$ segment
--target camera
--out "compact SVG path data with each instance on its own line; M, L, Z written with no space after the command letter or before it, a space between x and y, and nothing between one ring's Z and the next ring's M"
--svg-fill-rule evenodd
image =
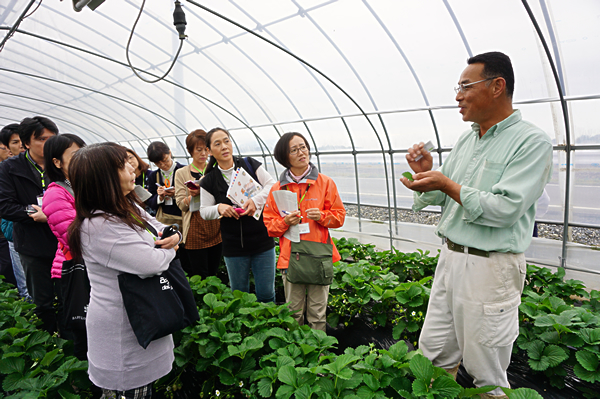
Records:
M179 231L179 226L178 224L174 224L165 228L162 233L161 240L169 237L175 234ZM159 245L155 245L155 248L161 248L161 246Z

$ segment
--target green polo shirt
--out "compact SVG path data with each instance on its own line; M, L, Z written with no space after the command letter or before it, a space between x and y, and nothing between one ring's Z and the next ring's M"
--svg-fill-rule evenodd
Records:
M537 201L551 177L552 167L552 144L547 134L533 124L522 120L520 110L515 110L509 117L489 129L483 137L479 138L480 128L477 123L472 124L471 129L462 135L444 163L438 170L462 187L460 194L462 206L440 191L421 193L415 192L413 210L418 211L429 205L437 205L445 207L436 231L437 236L445 237L458 244L489 251L521 253L527 249L531 241Z

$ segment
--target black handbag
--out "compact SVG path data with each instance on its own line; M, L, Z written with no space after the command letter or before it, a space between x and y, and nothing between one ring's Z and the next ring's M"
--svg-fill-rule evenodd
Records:
M196 303L188 281L178 259L174 259L170 264L168 269L161 274L144 279L135 274L125 273L118 275L119 286L128 318L139 344L146 349L150 342L178 331L194 323L200 319ZM153 227L145 223L147 229L155 231Z
M290 283L297 284L322 285L331 285L333 278L333 247L331 239L328 235L327 243L309 241L291 242L291 249L286 278Z
M87 273L86 267L82 260L80 263L71 259L63 262L61 276L61 288L63 300L63 309L65 324L68 329L86 329L86 314L90 299L90 282ZM67 251L66 257L70 258L70 253Z

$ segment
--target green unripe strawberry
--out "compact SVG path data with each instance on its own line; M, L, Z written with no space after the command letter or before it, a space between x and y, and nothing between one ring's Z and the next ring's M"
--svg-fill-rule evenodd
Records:
M408 180L412 182L413 181L414 181L412 174L409 172L405 172L401 174L403 175L401 176L403 176L408 179Z

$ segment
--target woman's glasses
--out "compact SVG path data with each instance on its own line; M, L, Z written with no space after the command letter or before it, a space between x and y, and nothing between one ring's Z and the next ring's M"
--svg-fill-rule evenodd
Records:
M303 153L307 152L308 149L306 145L302 145L295 147L291 148L289 153L292 155L296 155L297 153L301 151Z

